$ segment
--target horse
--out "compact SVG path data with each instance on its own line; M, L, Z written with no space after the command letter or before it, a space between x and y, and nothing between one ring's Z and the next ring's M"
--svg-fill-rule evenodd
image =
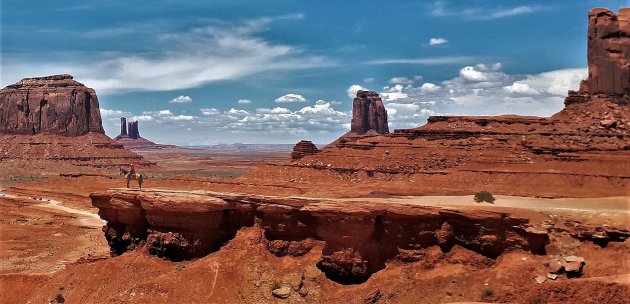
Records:
M127 185L126 183L127 188L131 187L129 185L131 179L134 179L138 181L139 188L142 189L142 185L143 181L144 178L142 174L138 173L132 173L127 170L123 168L119 168L120 172L120 175L122 175L126 176L127 180Z

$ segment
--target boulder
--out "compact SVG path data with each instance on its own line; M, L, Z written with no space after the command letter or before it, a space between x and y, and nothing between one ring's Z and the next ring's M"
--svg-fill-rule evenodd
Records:
M292 289L288 286L283 286L278 288L277 288L272 291L273 296L274 296L281 299L285 299L289 297L291 293Z
M55 134L67 136L79 136L92 132L104 134L102 126L98 99L94 90L74 80L71 75L54 75L43 77L25 78L15 84L10 85L0 90L0 133L9 134L35 134L40 133Z

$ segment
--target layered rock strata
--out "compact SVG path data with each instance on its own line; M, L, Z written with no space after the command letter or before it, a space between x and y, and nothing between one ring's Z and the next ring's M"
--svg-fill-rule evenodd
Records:
M138 155L125 149L105 135L103 130L98 99L95 91L74 80L71 75L54 75L45 77L25 78L17 83L0 90L0 158L3 170L15 171L16 167L24 167L24 162L47 171L54 170L61 165L68 165L98 167L108 167L125 166L132 162L145 167L153 165ZM65 166L63 170L72 170Z
M79 136L92 132L104 134L101 122L98 99L94 90L74 80L71 75L55 75L45 77L25 78L17 83L6 87L0 91L0 133L11 134L35 134L39 133L56 134L67 136Z
M117 189L102 193L91 193L92 204L99 209L99 216L108 222L103 229L113 253L118 254L145 244L151 253L174 260L200 257L218 249L223 243L232 238L240 227L258 225L263 229L268 249L276 255L304 255L318 242L323 242L322 258L317 266L332 279L345 283L363 282L373 273L383 268L387 260L401 257L401 250L408 256L409 251L437 245L447 252L456 244L494 259L504 251L518 248L542 255L549 240L547 233L536 229L524 219L501 212L430 207L407 204L364 203L353 201L313 199L308 198L263 196L202 191L147 190L141 191Z
M358 90L353 101L353 113L350 132L358 135L365 134L384 134L389 133L389 130L387 118L387 112L378 93L374 91L368 91Z
M292 159L300 159L304 157L304 156L313 155L319 152L319 149L310 141L302 140L295 145L292 151L291 156Z

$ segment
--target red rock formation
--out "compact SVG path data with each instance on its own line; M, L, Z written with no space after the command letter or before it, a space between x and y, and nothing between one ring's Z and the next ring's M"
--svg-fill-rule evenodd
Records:
M291 154L292 159L300 159L304 157L304 156L313 155L319 152L319 149L310 141L303 140L299 142L294 146L294 147Z
M138 121L128 122L129 128L129 137L133 139L137 139L140 138L139 131L139 125Z
M263 229L270 251L277 255L291 254L296 255L304 254L311 250L315 242L324 242L322 257L318 266L329 278L344 283L364 282L371 274L384 268L386 261L397 258L404 251L416 250L440 244L447 252L456 244L493 258L508 250L519 248L543 255L548 239L547 232L533 229L527 219L511 216L503 212L462 210L406 204L368 203L353 201L312 199L238 194L204 191L149 190L137 191L124 189L91 194L92 204L99 209L99 214L107 223L103 230L114 254L120 254L145 242L151 253L174 260L194 258L207 255L235 236L237 230L257 224ZM450 227L450 235L443 247L442 231L445 226Z
M57 134L67 136L78 136L93 132L104 134L101 122L98 99L94 90L76 81L69 75L55 75L45 77L25 78L17 83L6 87L0 91L0 133L11 134L31 134L42 133Z
M367 91L359 90L353 101L353 114L351 124L351 133L360 134L358 135L369 133L385 134L389 132L387 117L387 112L378 93L374 91Z
M344 185L356 192L361 186L365 192L420 194L471 194L481 190L520 195L577 196L585 197L626 195L630 185L630 83L628 74L630 54L629 21L630 9L622 9L618 16L605 9L594 9L589 15L589 78L583 82L580 92L571 92L565 102L566 108L549 118L513 116L481 117L436 116L429 118L427 124L418 128L395 130L393 134L387 134L365 137L346 134L314 156L279 166L260 167L243 178L251 182L282 183L299 181L301 187L326 188L332 184L338 187ZM362 104L367 97L376 98L375 93L358 92L353 119L353 130L362 130L369 112Z
M127 122L126 117L121 117L121 132L119 136L122 137L122 136L126 136L128 135L127 126Z
M141 137L139 134L139 125L138 121L128 122L125 117L121 117L121 134L115 137L114 140L119 143L123 145L126 149L134 149L138 150L160 148L164 146L158 145L151 141Z
M588 39L588 60L589 74L588 78L581 83L580 92L592 94L610 94L621 95L630 93L630 8L621 8L619 14L616 14L607 9L601 8L597 8L590 11L588 17L589 22Z

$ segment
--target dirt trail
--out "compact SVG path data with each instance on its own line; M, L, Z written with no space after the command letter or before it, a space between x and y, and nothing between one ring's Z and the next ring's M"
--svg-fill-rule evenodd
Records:
M46 202L46 203L34 205L33 207L40 207L60 211L64 213L68 213L77 216L77 219L81 226L96 227L100 227L104 225L105 221L101 220L99 216L93 213L65 206L60 201L44 197L40 199ZM11 199L17 199L31 201L38 201L34 200L30 197L7 194L1 191L0 192L0 197Z

